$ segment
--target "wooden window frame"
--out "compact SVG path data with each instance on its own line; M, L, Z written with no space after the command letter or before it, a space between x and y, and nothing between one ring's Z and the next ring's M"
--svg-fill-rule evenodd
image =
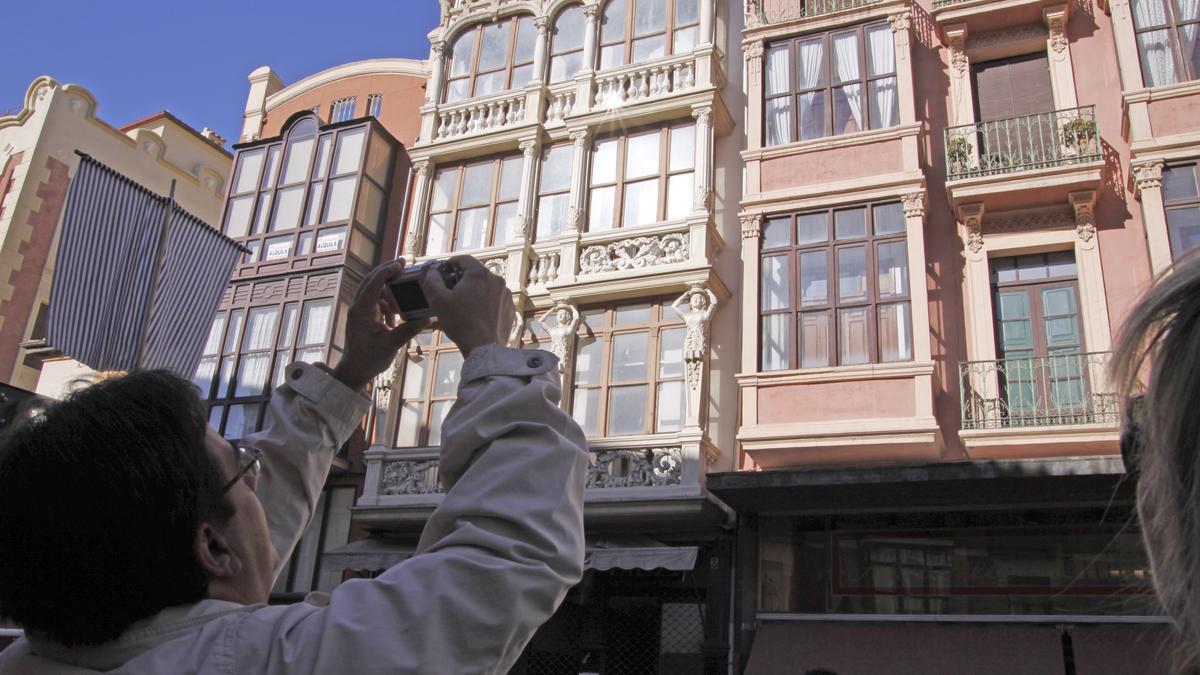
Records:
M476 88L480 76L504 72L504 86L489 95L512 90L513 73L517 68L534 64L534 57L532 53L528 61L516 61L520 25L522 20L534 21L533 15L523 13L503 17L497 21L507 24L507 45L504 66L484 71L478 71L483 39L483 34L486 27L496 25L497 22L481 22L459 32L451 44L449 51L450 58L445 59L442 103L455 103L477 97ZM474 33L474 43L472 47L469 66L466 75L453 76L453 47L469 33ZM450 100L450 92L454 83L465 79L467 82L466 92L461 99ZM538 73L533 73L530 81L536 81ZM535 30L535 40L540 39Z
M1180 23L1178 19L1175 0L1162 0L1166 8L1167 23L1138 28L1131 14L1130 22L1135 34L1135 40L1140 68L1147 87L1179 83L1200 79L1200 73L1197 68L1183 53L1183 48L1180 33L1183 27L1194 26L1200 32L1200 18ZM1176 82L1157 85L1150 85L1140 35L1146 33L1167 30L1171 53L1177 75ZM1136 13L1136 6L1130 9Z
M441 357L448 354L460 354L457 345L441 331L427 329L411 341L404 351L404 368L396 385L396 406L392 421L385 430L388 447L413 449L435 447L430 444L430 438L434 405L438 402L457 400L457 385L453 395L434 395L438 365ZM400 445L398 437L403 410L406 403L417 403L421 406L417 418L417 429L413 445ZM404 395L406 384L405 378L409 377L411 358L424 358L426 362L419 394L408 399ZM461 384L461 368L459 375Z
M695 27L698 36L699 30L699 17L704 8L698 4L697 17L696 21L681 25L675 25L675 8L677 0L657 0L663 4L664 14L664 25L662 31L634 37L637 0L609 0L601 7L597 23L596 60L595 69L601 70L601 56L605 48L623 45L622 54L622 62L603 69L610 70L621 68L634 64L633 58L634 42L657 36L663 36L664 52L660 59L676 54L676 32ZM619 40L604 41L604 18L608 9L614 2L626 2L626 13L623 37ZM700 4L709 0L698 0ZM697 36L696 45L701 40ZM649 60L637 63L649 62L654 59Z
M691 122L680 123L676 122L634 129L596 139L591 145L590 160L588 164L587 204L588 208L585 226L590 232L592 196L596 189L614 188L612 230L651 226L668 220L669 196L669 184L672 177L692 173L692 185L687 194L690 203L695 192L696 152L695 124ZM628 185L654 180L656 175L658 186L657 203L654 222L627 226L624 221L625 192ZM626 178L629 138L648 134L653 132L659 135L659 165L656 173L632 178ZM595 184L593 168L598 146L613 141L617 143L615 157L614 180ZM670 168L670 157L671 141L677 131L686 129L692 136L692 161L688 167L674 170Z
M657 298L643 302L582 308L580 323L576 333L575 356L563 376L565 382L570 382L569 396L564 398L564 408L573 414L577 393L581 390L596 390L600 392L596 414L597 432L588 438L602 438L645 435L663 433L677 433L673 431L658 432L658 389L660 384L671 382L682 382L686 404L686 365L681 362L680 374L676 377L659 377L662 332L676 329L685 331L683 337L686 341L686 325L670 307L671 298ZM644 412L646 423L640 432L613 434L609 432L608 408L611 392L614 388L645 385L646 397ZM613 381L612 376L613 350L616 337L620 335L647 333L647 353L646 376L644 380ZM580 340L597 339L603 345L601 350L599 383L576 385L577 358L581 347ZM650 320L642 323L615 323L616 311L623 309L630 309L645 306L650 308ZM594 325L595 319L590 323L587 319L598 316L603 317L603 325Z
M911 308L912 300L913 269L906 262L907 274L906 293L880 298L878 286L878 250L881 245L899 242L904 244L906 255L908 251L907 227L901 228L898 232L881 235L875 235L874 207L896 204L892 199L770 216L767 221L787 219L789 231L789 244L761 250L757 297L759 324L758 329L757 360L759 372L782 372L783 369L764 370L763 363L764 320L769 316L786 315L789 321L788 370L843 367L871 364L908 362L913 360L912 336L916 329L913 325ZM909 358L885 362L881 360L879 333L879 306L908 305ZM840 350L840 333L839 310L866 308L868 328L868 358L864 363L843 365ZM823 366L801 366L800 319L802 314L824 312L829 317L828 344L828 363ZM838 272L838 251L863 247L866 254L866 293L864 299L840 300L840 278ZM802 253L825 252L826 270L826 300L823 304L802 305L799 262ZM788 290L789 306L779 309L762 309L762 273L767 258L785 257L788 274ZM796 244L797 217L825 213L827 230L827 240L811 244ZM836 212L865 209L865 236L836 239Z
M1171 222L1171 212L1191 208L1200 208L1200 161L1194 161L1169 164L1164 167L1164 174L1169 171L1184 169L1191 169L1193 183L1196 187L1196 194L1191 197L1168 200L1166 194L1163 194L1164 212L1164 218L1166 222L1169 243L1173 260L1181 260L1188 255L1189 251L1200 249L1200 247L1183 250L1177 254L1175 243L1176 238Z
M488 209L489 219L481 249L496 245L497 213L501 206L520 203L520 189L517 195L509 199L500 199L501 184L503 180L503 166L506 160L516 160L523 163L522 154L505 153L439 168L433 180L434 185L445 170L457 172L454 191L449 200L448 208L435 211L433 207L433 195L431 190L426 229L427 233L435 216L446 215L448 224L446 252L451 253L461 251L480 250L469 248L458 249L457 240L460 212L484 208ZM467 169L481 164L492 164L492 175L487 202L464 207L461 203Z
M885 20L875 20L848 27L840 27L822 32L799 35L770 43L766 47L767 51L778 46L787 46L788 87L786 91L770 95L765 94L768 75L765 61L762 70L763 109L762 114L762 144L766 147L859 133L886 127L876 127L871 110L871 82L895 78L897 82L897 119L899 119L898 59L893 58L893 70L889 73L873 75L869 73L869 60L867 30L881 26L889 26ZM860 84L860 108L863 121L862 127L852 132L833 132L834 90L847 86L853 83ZM800 43L820 37L822 41L824 58L824 86L800 89L798 85L798 59ZM858 80L834 83L835 69L832 36L855 31L858 41L859 75ZM813 92L824 92L825 108L824 135L802 139L799 121L800 96ZM767 124L771 101L789 97L789 140L783 143L769 144Z

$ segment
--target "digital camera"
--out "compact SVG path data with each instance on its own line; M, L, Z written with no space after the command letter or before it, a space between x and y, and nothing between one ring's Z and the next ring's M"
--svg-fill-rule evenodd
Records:
M429 304L420 284L420 280L431 269L438 272L447 288L453 288L462 277L463 271L455 265L442 261L430 260L406 268L397 279L389 283L389 287L403 320L408 321L434 317L437 313Z

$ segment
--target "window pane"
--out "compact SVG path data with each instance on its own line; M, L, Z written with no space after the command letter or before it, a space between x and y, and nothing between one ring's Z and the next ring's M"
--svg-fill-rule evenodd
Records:
M880 24L865 29L868 48L868 75L875 76L889 74L895 71L894 37L891 28L886 24Z
M221 346L221 338L223 337L225 326L225 313L218 313L215 317L209 331L202 353L206 355L218 354Z
M1180 209L1173 209L1167 212L1167 220L1172 252L1175 259L1179 259L1186 253L1200 244L1200 206Z
M240 360L234 393L234 397L255 396L261 395L266 389L270 373L271 352L244 355Z
M826 81L825 51L823 39L819 37L813 39L803 40L798 43L797 54L797 83L800 90L809 89L824 86Z
M458 168L449 168L438 171L433 187L433 192L430 209L435 212L447 210L451 207L458 178L459 172Z
M820 213L798 215L796 219L797 223L797 245L804 245L824 242L828 240L828 213L822 212Z
M781 97L773 99L766 100L766 142L768 146L783 144L791 142L791 97Z
M828 303L828 255L826 250L801 253L799 257L801 306L823 305Z
M1060 251L1047 254L1047 264L1049 276L1054 277L1075 276L1077 272L1073 251Z
M550 84L569 80L582 70L583 61L582 56L582 52L577 51L564 54L552 56L550 67Z
M293 237L289 236L269 238L265 241L266 249L262 259L266 261L280 259L289 257L292 251Z
M361 128L340 133L334 161L334 176L358 171L360 163L365 137L365 129Z
M789 231L790 223L790 219L785 217L767 219L762 231L761 238L761 248L766 249L787 246L791 244Z
M625 186L623 223L625 227L649 224L657 222L658 194L659 181L655 179L634 183L630 183Z
M694 125L686 125L672 128L670 132L670 148L669 171L675 171L694 168L694 150L696 133Z
M467 91L468 79L450 80L447 84L446 102L452 102L461 101L467 97Z
M614 313L613 321L614 325L632 325L648 323L651 319L651 307L648 305L635 305L633 306L626 306L617 308Z
M816 91L799 95L799 123L801 140L805 140L827 136L827 93L823 91Z
M268 189L274 187L275 183L275 177L277 172L281 147L280 145L273 145L268 150L265 170L263 174L261 189Z
M276 348L284 348L291 347L295 338L296 326L298 316L296 303L289 303L284 307L283 318Z
M494 162L488 162L466 167L464 173L462 192L459 201L459 207L475 206L488 203L492 193Z
M791 341L790 332L790 314L775 314L762 317L762 343L761 366L763 371L782 370L789 368L789 353Z
M523 16L518 20L517 39L513 63L518 64L527 63L533 60L537 37L537 33L532 16Z
M574 380L576 385L593 384L600 384L604 343L596 338L580 337L574 363Z
M316 138L310 137L302 140L290 142L286 153L282 180L280 184L289 185L305 180L308 176L309 166Z
M329 326L332 310L332 299L326 299L307 302L304 307L298 341L299 345L313 345L324 344L328 338L329 332Z
M674 26L681 26L699 22L699 0L675 0L674 7Z
M595 143L592 161L592 169L591 184L610 183L616 181L616 156L618 142L616 138Z
M687 52L695 48L698 36L698 26L689 27L675 30L673 34L673 53L678 54Z
M440 400L432 403L430 407L430 415L428 439L428 446L440 445L443 423L453 404L452 400Z
M474 45L476 34L476 30L471 30L462 34L456 41L452 49L450 74L452 76L467 75L470 71L470 60L474 49Z
M826 367L830 365L830 338L829 321L830 313L827 311L802 313L799 322L800 352L800 368Z
M507 21L484 26L476 72L488 71L504 67L509 53L510 32L512 28L510 22Z
M685 403L685 385L683 381L672 381L658 384L656 423L655 431L659 433L677 431L683 428Z
M320 137L318 147L316 164L314 168L314 176L317 178L325 178L328 172L328 166L329 155L332 145L332 134L325 134Z
M253 230L256 235L266 231L268 219L273 201L274 192L268 191L260 193L260 198L257 205ZM316 185L321 185L321 182Z
M904 296L909 294L908 277L907 244L903 240L893 242L880 243L877 248L878 286L879 297Z
M252 263L258 260L258 254L261 248L261 241L251 241L245 243L249 251L244 254L243 264L247 264Z
M1197 188L1194 165L1170 167L1163 170L1161 187L1163 199L1169 201L1193 198L1197 196Z
M544 193L569 189L571 177L571 145L559 145L548 149L544 154L540 178L540 191Z
M351 209L357 183L357 176L352 175L346 177L329 180L329 192L323 222L330 222L350 219Z
M552 43L553 52L557 54L583 47L585 28L585 19L583 10L581 6L575 5L561 12L555 22Z
M253 433L257 430L258 416L261 405L257 404L230 405L225 425L224 437L228 439L240 439Z
M625 34L626 19L629 0L612 0L605 6L602 24L602 41L606 43L623 38Z
M859 58L859 50L858 35L856 31L851 31L833 35L831 41L834 59L833 82L838 83L854 81L860 79Z
M683 351L686 328L672 328L661 331L660 335L658 376L662 378L683 377Z
M1146 86L1157 86L1176 83L1179 78L1176 67L1171 32L1165 29L1137 33L1138 44L1141 55L1143 74ZM1148 0L1156 5L1163 0ZM1134 11L1135 18L1141 11Z
M613 226L613 213L616 190L615 186L599 188L593 188L590 192L588 230L592 232L610 230Z
M430 217L429 225L426 244L426 255L435 255L445 253L448 241L448 222L449 214L438 214Z
M457 230L456 231L455 250L459 251L482 248L484 244L484 238L488 224L489 209L485 207L460 211Z
M866 237L866 208L857 208L835 211L835 232L837 240Z
M766 52L765 69L764 93L768 96L785 93L789 90L789 48L787 44L770 47Z
M254 203L254 194L246 196L230 198L226 220L225 233L232 238L239 238L248 234L251 214Z
M226 335L223 350L225 352L235 352L240 341L241 331L243 324L245 311L240 309L232 311L230 315L230 326Z
M879 305L879 321L880 361L885 362L905 361L912 359L912 347L910 338L911 330L911 320L910 307L908 303Z
M601 48L600 70L618 67L624 65L624 50L625 48L623 44L617 44Z
M846 86L834 88L832 92L834 104L833 115L833 135L856 133L866 128L863 120L862 99L862 87L858 83Z
M447 350L438 353L433 390L433 396L454 396L457 392L463 361L463 355L458 350Z
M647 379L648 371L647 357L648 353L648 333L636 333L618 334L613 337L612 365L610 374L612 381L622 382L627 381L643 381Z
M665 56L665 36L659 35L635 40L633 46L633 63L640 63Z
M646 385L614 387L610 389L608 413L608 433L612 435L645 433L646 427L645 421L646 393Z
M501 167L501 182L499 188L498 201L507 201L519 199L523 164L523 157L508 157L503 160Z
M401 394L402 398L408 400L422 398L425 387L427 371L426 367L428 362L426 358L417 356L410 356L407 360Z
M1139 29L1154 26L1160 26L1168 23L1168 18L1166 4L1167 0L1134 0L1133 4L1135 8L1133 20L1135 27Z
M324 182L318 182L311 185L309 194L308 205L306 209L305 226L312 226L320 223L320 207L324 194Z
M418 401L401 403L398 412L398 421L395 447L415 447L418 442L418 433L420 426L420 417L423 405Z
M887 204L877 205L872 208L873 227L875 235L882 235L899 233L905 231L905 220L901 203L895 202Z
M275 208L270 231L277 231L294 229L298 226L303 205L304 191L304 185L298 185L293 187L278 189Z
M627 142L625 164L625 178L634 178L659 174L660 169L659 156L660 133L656 131L651 133L629 136Z
M790 282L786 255L763 257L761 274L762 278L762 285L761 310L767 310L786 309L790 307Z
M869 337L870 333L869 318L869 309L865 307L842 309L838 311L839 324L838 328L839 336L839 356L841 365L850 365L866 363L870 361Z
M215 375L218 357L214 356L208 356L201 358L197 370L192 380L193 384L200 390L200 397L207 398L210 394L213 379Z
M540 241L559 235L566 227L568 215L569 199L568 193L541 197L539 201L537 220L537 227L536 238Z
M639 36L662 31L665 27L666 23L665 19L666 15L665 0L635 0L634 36Z
M694 191L694 175L691 172L672 176L668 180L667 220L673 220L682 219L692 212Z
M899 124L898 111L896 104L896 81L895 77L890 77L869 82L870 102L870 112L871 128L875 129L891 127Z
M522 87L533 79L533 67L531 64L513 68L510 88L516 89Z
M861 246L837 249L839 283L838 284L838 298L842 301L861 301L867 299L866 248Z
M344 227L330 228L320 231L316 239L315 252L319 253L335 251L344 248L345 244L347 228L343 226Z
M1048 272L1044 256L1040 254L1020 256L1017 259L1018 277L1021 280L1036 279L1042 279L1048 277Z
M572 416L582 429L586 437L595 436L598 432L598 423L600 396L601 390L596 388L576 389L573 396Z
M239 165L237 175L234 184L233 194L240 194L254 190L257 184L265 155L263 148L239 155Z
M495 233L492 240L495 245L504 245L513 240L515 234L520 228L518 213L518 206L516 202L499 205L496 211Z

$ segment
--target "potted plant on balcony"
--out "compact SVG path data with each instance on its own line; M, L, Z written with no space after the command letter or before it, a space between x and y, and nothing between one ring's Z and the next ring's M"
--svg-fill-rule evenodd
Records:
M972 148L966 137L962 136L954 136L949 139L947 143L947 157L950 167L951 173L960 173L968 171L972 153Z
M1072 154L1078 155L1091 154L1094 150L1097 137L1097 126L1095 120L1082 117L1076 117L1063 124L1061 130L1065 148Z

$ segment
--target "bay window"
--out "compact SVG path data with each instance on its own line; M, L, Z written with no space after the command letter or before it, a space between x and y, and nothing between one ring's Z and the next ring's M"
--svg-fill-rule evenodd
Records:
M680 430L683 426L686 401L683 350L686 329L667 300L660 303L631 305L582 311L577 336L574 360L565 378L572 383L571 412L588 437L671 432Z
M1192 80L1200 78L1200 42L1197 38L1200 31L1200 0L1133 0L1133 20L1145 86L1151 87Z
M604 7L600 23L600 69L605 70L629 64L641 63L670 54L679 54L693 49L698 42L699 20L699 0L610 0Z
M760 368L765 371L912 360L910 295L904 215L899 203L894 202L825 210L767 218L761 237L760 298L761 327Z
M566 229L570 197L572 147L569 143L547 147L542 154L538 191L536 238L540 242L558 236Z
M895 126L899 121L894 44L892 32L887 21L814 35L806 35L771 45L765 55L764 82L765 144L771 146L792 142Z
M1198 189L1198 163L1192 163L1165 167L1163 172L1162 191L1166 212L1169 239L1173 258L1179 260L1190 251L1200 246L1200 189Z
M597 140L593 146L590 177L588 231L602 231L620 227L631 227L684 218L692 211L694 193L695 127L690 123Z
M521 87L534 79L533 63L537 32L530 15L504 18L493 23L480 24L459 34L450 51L447 75L445 102L449 103Z
M556 83L571 79L584 69L583 54L586 26L584 11L581 5L574 5L563 10L555 20L551 40L550 83Z
M511 241L518 225L517 204L519 198L523 157L517 155L492 158L479 162L442 168L437 172L431 197L427 247L427 254L432 255L455 251L473 250L493 245L502 245Z

